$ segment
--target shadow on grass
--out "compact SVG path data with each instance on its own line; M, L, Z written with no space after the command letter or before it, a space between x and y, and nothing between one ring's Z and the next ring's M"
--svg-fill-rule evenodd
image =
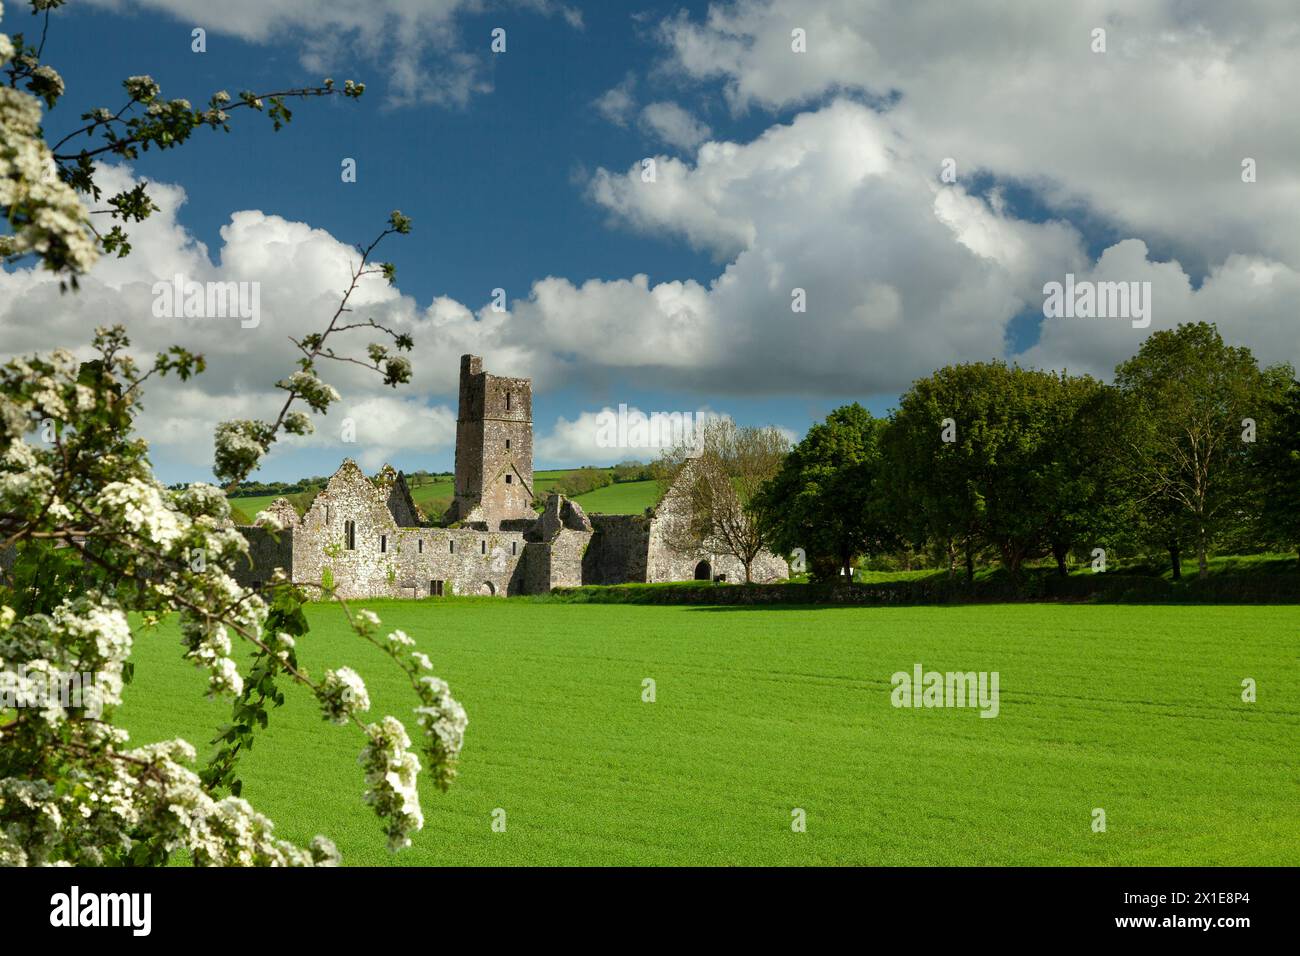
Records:
M968 602L872 604L861 603L779 604L686 605L682 604L623 604L618 606L634 606L675 607L697 612L807 611L840 609L866 611L930 609L939 610L960 610L976 608L1038 607L1047 606L1101 608L1181 608L1300 607L1300 600L1289 601L1227 602L1190 601L1105 601L1039 599L1015 601L972 601Z

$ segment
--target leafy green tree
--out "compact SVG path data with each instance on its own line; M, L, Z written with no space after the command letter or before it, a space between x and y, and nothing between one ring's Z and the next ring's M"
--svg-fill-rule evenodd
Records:
M1120 483L1116 480L1105 453L1108 437L1106 410L1110 403L1107 387L1092 377L1060 374L1048 391L1048 434L1038 448L1038 462L1030 467L1033 488L1037 495L1036 509L1041 508L1044 541L1062 577L1068 573L1068 555L1081 544L1090 549L1120 527L1123 508Z
M913 384L889 423L884 440L889 471L893 478L892 508L897 526L918 542L925 536L946 548L951 571L959 554L965 551L968 579L973 577L974 556L983 544L994 548L1011 576L1018 577L1025 561L1043 555L1053 536L1062 543L1072 540L1081 527L1081 516L1064 503L1061 486L1068 429L1060 421L1073 422L1061 377L996 361L948 366Z
M1283 366L1263 372L1248 348L1226 346L1214 325L1201 322L1154 333L1142 345L1137 354L1116 368L1116 380L1125 414L1117 430L1117 460L1151 526L1178 533L1184 530L1196 552L1200 577L1208 574L1208 555L1217 538L1230 526L1254 520L1259 503L1259 480L1251 466L1250 421L1255 429L1266 426L1277 381L1289 372Z
M1195 537L1192 524L1185 510L1173 498L1142 496L1141 489L1130 483L1125 498L1131 520L1127 533L1120 538L1135 553L1149 554L1153 557L1163 552L1167 556L1173 580L1181 580L1183 576L1183 557Z
M880 440L885 469L890 476L886 503L894 530L919 549L931 541L948 562L949 574L954 573L958 556L965 555L968 581L974 577L974 556L979 547L984 508L966 456L944 440L960 436L957 420L974 418L964 407L969 381L980 375L979 366L956 366L943 369L913 383L888 421Z
M614 481L610 469L587 466L563 473L555 482L551 490L570 497L579 496L609 485ZM544 506L545 495L540 495Z
M897 542L882 502L885 495L880 440L885 424L856 402L832 411L823 423L815 424L786 457L779 472L764 485L754 502L767 538L776 549L789 554L802 547L812 569L831 568L850 576L853 558L864 553L875 554L895 547Z
M1262 530L1269 540L1276 544L1300 549L1300 381L1292 380L1282 394L1273 401L1271 426L1260 441L1257 458L1263 496L1262 513Z
M654 480L653 469L651 465L637 460L626 460L616 464L613 468L613 481L617 483L636 481Z

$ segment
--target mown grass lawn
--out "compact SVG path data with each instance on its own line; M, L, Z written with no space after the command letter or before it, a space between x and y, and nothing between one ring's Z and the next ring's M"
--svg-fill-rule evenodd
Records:
M1021 605L889 608L710 608L540 603L524 598L369 603L389 627L402 627L428 652L471 716L460 777L448 795L425 789L426 826L411 850L392 856L361 796L358 732L322 723L309 696L296 691L243 763L247 796L294 841L330 834L350 864L1300 864L1300 673L1300 608ZM176 632L167 628L137 635L135 679L122 714L138 743L176 734L205 743L229 707L202 699L203 676L180 659ZM339 609L316 605L300 659L315 673L347 661L363 672L377 714L411 715L399 674L343 627ZM1000 717L983 720L974 709L906 710L890 706L890 676L919 662L927 669L1000 672ZM807 811L807 833L791 832L791 809ZM1258 702L1241 701L1241 682L1257 681ZM493 809L506 810L507 832L491 831ZM1107 832L1092 832L1093 808L1105 809ZM642 702L643 679L656 681L656 703Z

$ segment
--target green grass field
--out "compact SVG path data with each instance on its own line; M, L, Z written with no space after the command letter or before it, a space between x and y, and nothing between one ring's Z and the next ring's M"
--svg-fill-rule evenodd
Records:
M358 732L322 723L310 696L295 690L243 764L247 796L297 842L325 832L352 864L1300 864L1298 608L1013 605L893 608L719 608L588 605L468 598L417 602L369 602L389 627L403 627L429 655L471 715L460 778L445 796L425 787L426 826L411 849L391 856L361 794ZM137 743L180 734L201 745L228 715L228 705L203 699L204 676L182 661L174 628L137 635L136 672L122 715ZM412 703L393 667L343 628L338 608L313 606L311 634L299 642L302 662L314 672L349 662L366 677L376 714L408 717ZM983 720L974 709L896 709L890 705L890 675L920 662L927 669L1000 672L1000 716ZM807 811L807 833L791 832L791 809ZM1257 681L1258 702L1241 702L1241 681ZM490 829L494 808L507 810L507 832ZM641 702L644 678L656 681L657 702ZM1105 809L1107 832L1092 832L1092 810Z
M237 508L251 519L255 517L258 512L267 508L281 495L263 495L259 496L238 497L228 499L233 508Z
M641 514L647 508L654 507L658 498L659 484L654 481L631 481L609 485L575 497L575 501L588 513L625 514Z

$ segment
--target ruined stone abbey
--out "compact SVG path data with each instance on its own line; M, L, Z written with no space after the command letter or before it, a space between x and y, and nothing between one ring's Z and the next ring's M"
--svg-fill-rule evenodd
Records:
M301 518L284 498L267 510L282 527L276 532L265 522L240 528L250 543L251 565L239 573L242 583L256 585L268 580L275 568L283 568L293 582L308 588L330 585L343 598L534 594L568 586L707 579L744 580L743 569L737 558L701 550L683 550L673 525L683 520L681 495L671 486L658 506L642 515L587 515L575 501L551 493L540 516L533 509L531 380L496 376L483 371L481 358L465 354L461 360L453 504L440 522L428 521L412 499L403 475L387 465L371 480L348 458ZM789 575L785 560L764 551L751 568L754 581L780 580Z

